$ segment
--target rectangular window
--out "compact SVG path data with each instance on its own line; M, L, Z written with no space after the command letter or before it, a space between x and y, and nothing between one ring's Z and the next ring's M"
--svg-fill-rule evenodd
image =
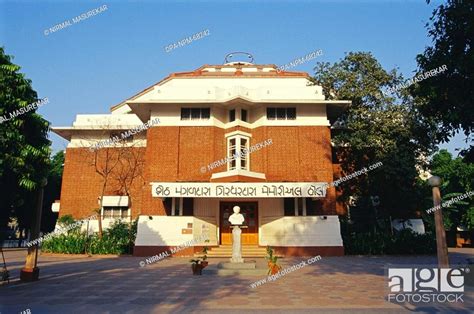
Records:
M286 108L276 108L276 119L279 120L285 120L286 118Z
M236 117L236 113L235 109L233 109L229 111L229 122L231 122L235 121Z
M181 120L206 120L210 118L210 108L181 108Z
M201 109L199 108L191 108L191 119L193 120L197 120L201 118Z
M210 119L210 108L201 108L201 119L205 120Z
M172 214L172 205L173 199L171 198L165 198L163 201L163 205L167 216L171 216Z
M181 215L181 199L179 198L174 198L174 211L172 211L172 215L176 216Z
M193 198L166 198L163 202L165 209L167 215L172 216L193 216L194 209L193 207L194 201L193 203Z
M109 139L111 140L111 143L116 144L123 142L128 143L133 142L133 135L128 136L126 137L122 137L122 133L118 132L112 132L110 135Z
M295 198L295 206L297 206L297 216L305 216L305 209L304 198Z
M182 211L182 216L193 216L194 206L193 198L183 198L182 205L183 206Z
M228 157L231 161L229 165L229 170L233 170L236 169L236 164L237 158L235 158L236 150L236 144L237 140L236 138L232 138L229 140L228 153Z
M228 137L227 152L228 150L227 157L229 161L227 171L234 170L234 169L249 170L249 160L247 154L243 154L245 149L248 153L249 147L249 138L244 136L236 135L238 136Z
M287 108L286 113L286 119L289 120L295 120L296 118L296 108Z
M321 200L314 201L310 198L284 198L284 216L317 216L324 215L324 213Z
M295 205L294 198L284 198L284 216L295 216Z
M191 117L191 108L181 108L181 120L189 120Z
M271 107L267 108L267 119L270 120L295 120L296 118L296 108L292 107L288 108L278 108L280 107L274 108L269 108Z
M247 116L247 110L243 109L241 109L241 120L245 122L249 122L246 120L248 119Z
M324 212L321 200L316 200L314 201L310 199L312 198L307 198L306 200L306 204L307 216L315 216L324 215Z
M129 217L128 212L128 207L124 206L117 207L113 206L104 206L103 209L103 218L114 218L118 219L125 218Z
M276 108L267 108L267 119L270 120L275 120L276 118Z

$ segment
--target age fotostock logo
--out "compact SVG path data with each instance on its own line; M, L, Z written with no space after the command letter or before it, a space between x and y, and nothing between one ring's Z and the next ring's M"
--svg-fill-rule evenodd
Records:
M388 268L388 286L389 290L388 301L419 303L444 302L452 303L457 302L464 302L462 298L464 290L464 277L465 273L469 272L469 269L459 268Z

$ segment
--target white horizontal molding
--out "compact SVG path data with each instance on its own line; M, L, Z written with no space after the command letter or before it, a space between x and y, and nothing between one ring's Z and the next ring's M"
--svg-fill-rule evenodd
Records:
M263 173L261 173L250 171L239 169L234 169L229 171L214 173L211 175L211 179L217 179L234 176L240 176L238 175L249 177L266 180L266 175Z
M128 207L129 203L129 197L127 196L104 196L102 200L102 206L127 207Z

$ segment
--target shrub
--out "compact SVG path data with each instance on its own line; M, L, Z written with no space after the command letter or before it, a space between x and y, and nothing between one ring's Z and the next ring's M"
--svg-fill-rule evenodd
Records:
M115 221L109 228L104 231L102 239L98 237L93 237L88 248L89 253L94 254L120 254L127 253L130 245L130 240L131 234L130 225L124 222L120 221Z
M136 237L137 224L137 220L130 224L120 221L115 221L109 228L105 230L101 240L96 233L89 236L84 232L82 232L78 229L74 229L66 234L59 234L47 240L42 243L42 251L50 253L82 254L86 253L95 254L121 254L130 253L130 248Z
M373 255L396 254L431 254L436 252L436 243L433 235L429 233L423 235L415 233L408 229L397 232L393 236L382 232L370 233L359 233L343 234L344 245L345 251L347 255Z
M42 243L41 250L44 252L54 253L77 254L81 254L85 253L85 249L86 245L88 239L86 233L76 232L71 233L58 235L46 240Z
M60 216L62 217L58 218L57 223L63 226L65 226L73 224L75 221L72 215L68 214L69 215Z

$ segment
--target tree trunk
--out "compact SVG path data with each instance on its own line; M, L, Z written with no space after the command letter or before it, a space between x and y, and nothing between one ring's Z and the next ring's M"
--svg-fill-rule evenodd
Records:
M103 205L103 199L105 191L106 185L106 179L103 185L101 194L100 199L98 213L98 235L101 240L102 238L103 231L102 228L102 214L101 216Z

